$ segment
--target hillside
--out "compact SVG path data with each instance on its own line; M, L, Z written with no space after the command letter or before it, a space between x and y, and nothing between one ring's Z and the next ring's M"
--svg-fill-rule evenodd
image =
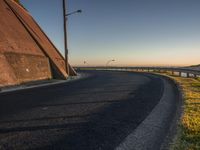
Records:
M195 70L199 70L200 72L200 64L196 65L194 65L186 67L184 68L187 68Z

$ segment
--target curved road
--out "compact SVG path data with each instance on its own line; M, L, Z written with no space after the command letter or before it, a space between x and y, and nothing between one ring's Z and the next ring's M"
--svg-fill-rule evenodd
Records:
M163 93L163 80L156 76L146 74L125 72L97 71L83 71L82 74L87 74L89 77L66 83L44 87L9 93L10 94L0 94L0 149L4 150L17 149L39 149L43 150L48 149L54 149L58 150L62 149L71 150L111 150L118 146L128 134L132 132L145 118L159 101Z

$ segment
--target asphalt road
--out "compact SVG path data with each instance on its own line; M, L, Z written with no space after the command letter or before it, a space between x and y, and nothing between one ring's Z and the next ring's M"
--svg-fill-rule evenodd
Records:
M52 149L58 150L62 149L69 150L111 150L118 146L128 134L132 132L148 115L159 101L163 93L163 80L156 76L138 73L102 71L84 71L80 73L89 74L89 77L71 82L50 86L16 92L12 92L8 94L0 94L0 150L13 150L17 149L21 150L26 149L37 149L41 150Z

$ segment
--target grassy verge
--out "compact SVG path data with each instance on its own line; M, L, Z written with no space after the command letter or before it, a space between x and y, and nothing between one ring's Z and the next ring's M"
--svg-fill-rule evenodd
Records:
M172 76L168 73L164 73L164 75L166 75L173 79L181 86L183 91L184 97L183 114L179 124L178 130L176 138L172 144L171 149L174 150L200 150L200 79L188 78Z

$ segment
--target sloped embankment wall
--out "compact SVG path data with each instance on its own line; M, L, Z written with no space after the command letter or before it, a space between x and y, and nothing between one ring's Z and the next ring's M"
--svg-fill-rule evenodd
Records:
M0 87L5 86L21 84L22 83L32 81L48 79L52 78L51 70L50 66L49 59L41 50L37 43L34 40L19 20L18 20L4 0L0 0L0 18L1 16L0 23ZM13 1L8 0L11 2Z
M1 69L0 78L0 87L3 86L15 85L27 82L38 80L43 80L52 78L50 69L49 62L48 58L42 56L38 56L27 54L7 53L3 54L0 54L0 71Z
M31 81L41 80L54 78L59 79L66 79L70 75L77 75L73 69L70 65L70 71L68 74L65 69L65 62L63 57L56 48L39 26L34 20L28 12L22 6L18 4L13 0L0 0L0 54L0 87L4 86L15 85Z

